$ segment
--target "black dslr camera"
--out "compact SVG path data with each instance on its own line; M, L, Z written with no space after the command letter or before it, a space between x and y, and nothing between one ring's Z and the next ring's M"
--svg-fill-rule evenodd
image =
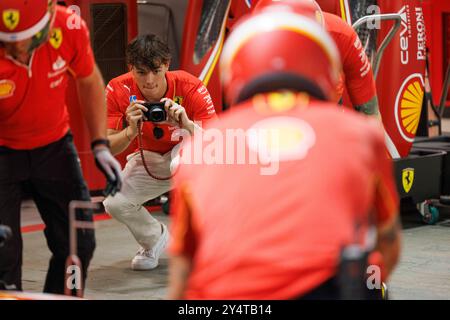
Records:
M146 121L150 121L156 123L162 122L167 120L167 113L164 106L166 104L163 102L146 102L142 105L144 106L149 110L145 112L143 112L146 119Z

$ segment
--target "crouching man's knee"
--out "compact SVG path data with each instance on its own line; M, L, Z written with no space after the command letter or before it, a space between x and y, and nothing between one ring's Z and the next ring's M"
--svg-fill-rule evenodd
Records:
M137 207L132 203L121 193L117 193L114 197L110 196L106 198L103 202L106 212L116 219L121 221L129 215L136 211Z

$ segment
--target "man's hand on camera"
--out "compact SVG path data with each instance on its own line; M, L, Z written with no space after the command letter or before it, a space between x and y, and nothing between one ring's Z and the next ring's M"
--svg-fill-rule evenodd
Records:
M122 182L121 171L121 165L114 157L106 146L98 146L93 149L96 164L99 169L105 176L107 180L107 185L104 191L105 197L109 195L113 196L121 190Z
M172 100L168 98L164 98L160 101L165 103L165 109L167 113L167 121L163 123L175 126L179 126L183 129L188 130L192 135L196 127L195 123L191 120L189 118L184 107L176 103Z
M139 120L142 120L141 124L141 128L142 130L143 121L145 120L144 117L143 111L148 111L148 109L144 106L141 104L145 102L143 101L134 101L136 102L131 102L126 111L126 118L129 128L129 132L127 132L127 135L130 140L134 139L137 136L138 132L138 124Z

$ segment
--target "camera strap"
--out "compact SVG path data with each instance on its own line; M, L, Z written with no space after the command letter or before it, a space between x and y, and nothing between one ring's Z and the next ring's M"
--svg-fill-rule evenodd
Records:
M142 120L139 120L138 125L138 136L137 134L138 142L138 147L139 151L144 167L146 171L149 176L156 180L165 181L172 179L174 177L175 173L167 177L161 177L153 174L149 169L145 160L142 137L143 136L141 126L142 128Z
M138 136L137 134L138 142L138 147L139 151L145 170L149 176L156 180L162 181L166 181L171 179L174 177L175 173L167 177L161 177L151 173L150 169L149 169L145 160L143 145L142 136L143 138L142 127L142 120L139 120L137 125L138 129ZM131 96L130 97L130 103L136 101L137 99L135 95Z

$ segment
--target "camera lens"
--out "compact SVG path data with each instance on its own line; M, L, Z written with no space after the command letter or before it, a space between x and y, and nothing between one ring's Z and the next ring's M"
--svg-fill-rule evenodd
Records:
M151 112L151 117L153 122L160 122L164 120L164 114L162 110L153 110L152 114Z
M164 102L147 102L143 104L148 110L149 111L144 112L145 118L146 121L150 121L156 123L166 121L167 117L167 114L164 107Z
M159 107L155 107L150 110L150 121L155 122L161 122L165 120L166 118L166 114L165 110Z

